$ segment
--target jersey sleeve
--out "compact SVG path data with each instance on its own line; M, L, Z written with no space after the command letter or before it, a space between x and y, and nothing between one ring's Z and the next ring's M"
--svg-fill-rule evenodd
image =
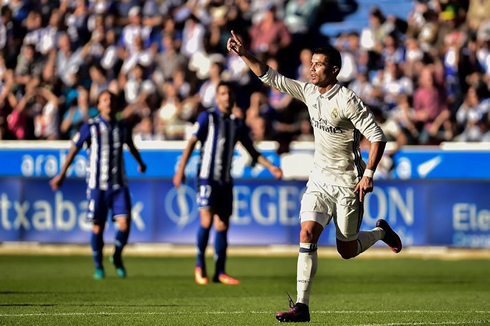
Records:
M352 96L347 102L345 113L346 117L350 119L356 129L358 129L361 133L364 136L371 142L387 142L387 139L383 131L375 121L374 116L370 109L356 96Z
M198 117L193 127L193 136L195 136L201 143L204 142L207 137L209 121L209 114L207 111L203 111Z
M275 88L281 92L288 94L293 97L303 102L306 102L305 90L307 86L307 83L288 78L282 75L272 68L268 67L267 72L263 75L258 77L262 82Z
M78 148L82 148L85 142L89 143L90 139L90 124L88 123L84 123L81 127L79 131L76 133L72 139L72 144Z

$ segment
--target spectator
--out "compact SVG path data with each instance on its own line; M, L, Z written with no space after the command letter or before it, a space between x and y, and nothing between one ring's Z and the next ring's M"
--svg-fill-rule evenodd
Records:
M183 32L182 44L181 53L189 58L194 54L200 52L204 52L204 41L205 29L204 27L195 16L192 15L186 22Z
M73 50L71 42L67 34L62 34L59 39L58 44L59 51L57 53L57 57L56 62L58 77L62 80L64 84L68 86L74 86L77 82L77 73L79 72L80 66L84 65L84 60L88 54L92 44L96 40L92 39L80 49Z
M286 4L284 21L287 26L290 33L295 34L306 34L316 21L316 15L320 4L320 0L291 0Z
M23 45L34 45L37 51L40 52L42 30L41 32L41 26L42 22L40 13L35 11L31 11L28 15L26 21L27 34L23 37Z
M94 117L98 115L98 111L96 107L89 108L89 102L88 91L79 86L77 91L78 95L77 97L73 99L67 111L65 112L60 128L61 133L68 139L71 139L74 135L79 129L83 123L87 122L89 119Z
M370 11L369 20L369 27L363 29L361 34L360 41L361 47L366 50L370 51L374 50L377 46L388 34L394 30L394 26L388 21L386 19L381 9L375 7Z
M106 76L106 74L104 70L101 66L97 64L93 64L89 70L90 78L92 82L90 87L89 96L89 103L92 105L96 105L97 99L99 95L102 92L109 89L109 85L110 81Z
M311 79L310 72L310 67L311 63L312 53L310 49L303 49L300 53L300 65L297 70L297 80L299 80L305 82L309 81Z
M221 80L221 74L223 71L223 65L219 62L214 62L211 66L209 80L203 83L199 91L200 102L203 107L207 109L215 106L216 104L215 100L216 94L216 89Z
M31 82L33 78L37 78L41 75L42 71L42 64L38 58L35 51L34 45L30 44L26 44L23 48L22 53L19 57L15 71L16 76L15 80L17 84L25 86Z
M61 19L59 9L53 9L50 16L48 26L47 26L41 30L41 34L40 41L38 45L38 50L43 56L47 56L50 52L56 48L57 41L60 33L59 28Z
M429 140L428 132L435 119L442 113L448 110L445 93L443 89L434 81L434 72L431 67L427 67L422 70L419 81L420 85L415 92L414 100L415 120L421 124L421 138L420 140L422 144L427 144Z
M122 47L131 54L133 52L138 50L141 51L144 44L149 40L151 31L151 27L142 25L141 7L135 6L129 10L128 15L130 23L124 27L122 33L119 44ZM136 42L136 37L140 39Z
M269 56L275 57L281 49L287 48L291 42L291 36L286 26L283 22L276 19L276 10L274 6L268 6L263 18L259 23L254 24L250 32L251 44L251 50L260 57Z
M121 73L126 75L133 69L135 65L139 65L145 68L150 67L153 63L154 57L152 51L148 49L144 49L143 42L142 38L137 34L133 39L133 43L132 51L127 51L129 52L124 51L122 56L124 57L123 64L121 68Z
M155 77L157 80L157 84L161 84L165 81L171 79L175 71L183 69L187 66L187 61L186 57L177 51L176 43L172 34L164 34L162 42L166 51L157 55L156 62L156 73Z
M139 141L146 141L163 140L165 139L163 135L164 134L155 133L154 127L153 124L153 120L150 116L147 116L143 117L140 123L135 126L133 133L134 137L133 136L134 141L138 142Z

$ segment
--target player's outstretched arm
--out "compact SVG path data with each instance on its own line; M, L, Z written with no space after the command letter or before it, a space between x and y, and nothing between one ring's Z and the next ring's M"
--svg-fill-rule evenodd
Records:
M70 149L68 153L65 161L58 175L57 175L53 178L50 181L50 185L53 191L57 190L61 187L66 176L67 171L69 167L72 163L75 157L79 151L81 149L73 145Z
M283 175L283 172L281 168L273 164L265 157L261 154L260 154L257 159L257 162L262 165L269 170L270 173L277 179L281 179Z
M363 176L361 180L357 185L354 192L359 192L359 196L360 202L362 202L366 194L373 191L374 184L373 179L374 172L376 169L383 155L386 144L385 142L372 142L370 146L369 156L367 165Z
M272 175L277 179L281 179L283 174L282 170L271 162L264 156L259 152L257 150L253 144L252 140L249 137L247 133L241 132L240 142L251 156L254 162L256 162L260 164L269 170Z
M248 66L263 82L284 93L288 94L301 101L305 102L304 87L306 83L288 78L275 71L259 60L243 47L241 40L236 35L232 30L232 37L228 39L227 48L230 52L233 52L240 56Z
M180 163L178 168L173 178L173 183L176 188L179 188L181 184L185 179L185 168L193 151L198 140L197 136L192 136L189 140L187 145L182 155Z
M135 146L133 142L132 141L127 143L129 152L137 162L138 164L138 171L141 173L145 173L146 171L147 166L146 165L143 161L141 157L141 155L137 148Z
M258 76L262 76L267 72L268 66L264 63L259 60L248 51L244 47L242 42L236 35L233 30L231 32L232 36L228 39L227 43L227 47L228 51L233 52L241 57L251 70Z

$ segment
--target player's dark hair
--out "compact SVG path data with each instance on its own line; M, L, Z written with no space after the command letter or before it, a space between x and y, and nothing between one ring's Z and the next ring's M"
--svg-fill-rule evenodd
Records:
M314 52L314 54L322 54L326 57L326 61L329 63L330 67L337 66L340 72L340 70L342 66L342 62L340 52L336 49L335 48L330 46L325 46L327 47L323 47L317 48Z
M116 105L117 101L117 98L115 94L108 90L102 90L104 91L100 92L97 98L97 108L98 106L101 98L103 94L109 94L111 101L111 106L112 106Z
M231 83L226 81L220 81L216 88L217 91L220 88L218 87L224 86L228 87L233 93L234 91L234 89Z

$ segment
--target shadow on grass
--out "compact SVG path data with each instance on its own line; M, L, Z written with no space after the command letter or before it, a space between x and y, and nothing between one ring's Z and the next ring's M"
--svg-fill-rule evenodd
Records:
M95 291L0 291L0 295L29 295L38 294L42 295L49 294L54 294L58 293L67 294L83 294L92 293L96 294L101 292Z
M38 303L40 304L34 303L14 303L10 304L0 304L0 307L62 307L66 306L87 307L97 307L116 308L120 307L133 308L159 307L191 307L206 306L204 305L180 304L155 304L139 305L123 304L119 305L99 304L95 304L63 303L58 304Z

